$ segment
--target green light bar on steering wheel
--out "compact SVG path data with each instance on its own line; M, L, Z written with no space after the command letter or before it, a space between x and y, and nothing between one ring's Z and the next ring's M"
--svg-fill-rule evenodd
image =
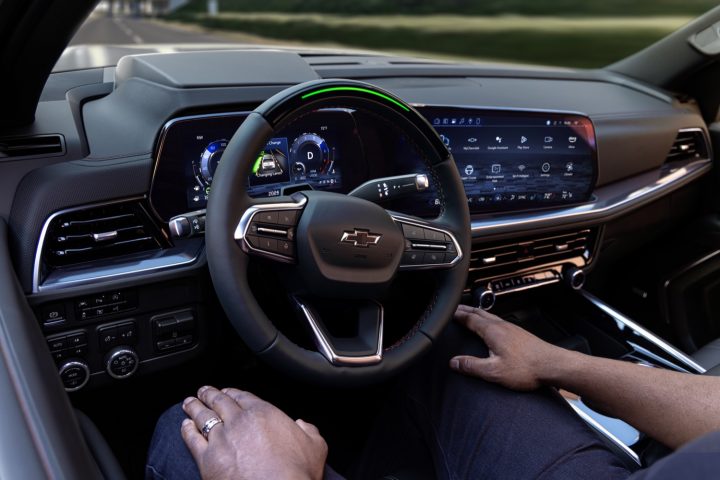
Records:
M332 87L316 90L303 95L300 97L304 100L311 97L325 93L333 92L350 91L360 92L365 93L379 97L399 107L408 113L410 110L407 106L391 97L382 93L369 89L358 87L349 87L341 86L339 87Z

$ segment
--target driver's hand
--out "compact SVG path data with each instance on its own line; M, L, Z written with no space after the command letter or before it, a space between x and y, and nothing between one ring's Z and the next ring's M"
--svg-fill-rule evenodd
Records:
M481 358L470 356L457 356L451 359L450 367L462 373L496 383L515 390L534 390L542 384L543 379L556 363L565 350L547 343L519 327L485 311L460 304L455 313L455 319L483 339L489 350L489 357Z
M294 421L279 409L250 393L234 389L218 390L212 387L204 387L198 390L198 397L189 397L183 403L183 408L189 418L182 423L182 436L195 461L204 480L239 479L322 479L328 449L326 443L315 426L300 420ZM200 432L205 422L214 417L224 420L211 429L206 440Z

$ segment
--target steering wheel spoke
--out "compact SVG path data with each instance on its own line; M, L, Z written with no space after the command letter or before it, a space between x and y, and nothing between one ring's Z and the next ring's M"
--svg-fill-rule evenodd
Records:
M436 222L409 216L391 213L392 218L402 230L405 241L405 246L399 270L416 270L445 269L450 268L462 260L463 252L455 235L446 227Z
M316 309L306 300L294 297L298 310L307 323L317 349L331 364L338 366L362 366L376 364L382 362L383 346L383 332L384 312L383 305L373 300L352 300L355 318L345 318L335 319L336 321L351 322L356 322L355 334L351 336L336 336L332 334Z
M300 216L307 200L304 196L298 195L291 197L279 198L272 202L258 202L253 204L244 212L235 229L234 238L245 252L251 255L262 257L285 263L297 263L296 232Z

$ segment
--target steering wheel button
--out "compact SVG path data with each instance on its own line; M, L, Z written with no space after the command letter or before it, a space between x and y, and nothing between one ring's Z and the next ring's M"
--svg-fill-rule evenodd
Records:
M274 224L278 224L278 211L261 211L257 213L257 218L259 222L264 223Z
M292 226L296 224L297 214L297 210L287 210L278 212L278 224L286 226Z
M258 237L258 244L256 248L269 252L273 252L273 253L277 252L278 246L278 242L276 239L263 237Z
M294 249L293 247L293 243L288 241L283 240L279 240L278 243L277 253L278 253L289 256L293 256Z
M426 241L427 240L441 242L445 242L445 235L444 233L433 230L428 229L424 229L424 233Z
M422 264L423 260L423 253L415 251L409 251L403 253L402 264L407 265L417 265Z
M251 222L249 226L248 232L251 234L257 234L258 232L258 224L255 222Z
M444 253L434 252L425 252L423 259L423 264L432 265L439 264L443 263L444 259Z
M402 224L403 232L405 237L409 239L414 239L421 240L425 239L424 229L420 227L415 226L406 224Z
M443 263L449 264L453 262L457 256L457 254L455 253L445 253L444 256L444 261Z
M260 240L258 236L254 235L246 235L246 237L245 238L249 245L256 248L259 248L259 242Z

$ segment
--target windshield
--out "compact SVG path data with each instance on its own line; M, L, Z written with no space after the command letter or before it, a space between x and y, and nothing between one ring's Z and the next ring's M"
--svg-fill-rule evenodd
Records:
M713 0L588 0L582 2L569 0L139 0L119 0L112 2L102 1L73 38L71 45L157 45L190 47L194 44L268 45L307 48L322 47L371 50L434 59L549 65L567 67L600 67L621 59L661 38L716 4Z

